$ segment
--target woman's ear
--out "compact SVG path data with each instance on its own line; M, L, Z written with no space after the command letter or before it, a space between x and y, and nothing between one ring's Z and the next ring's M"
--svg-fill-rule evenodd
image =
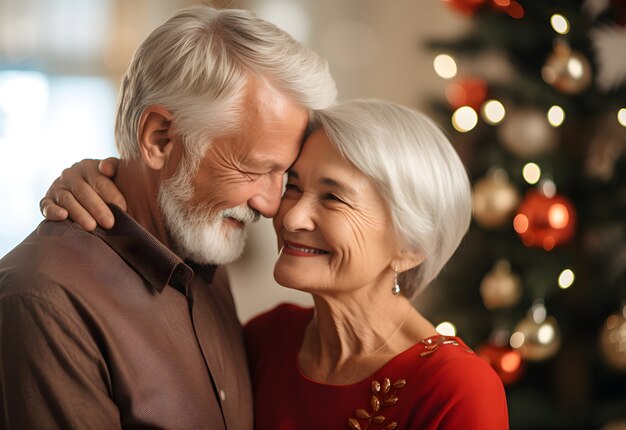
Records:
M167 109L160 105L149 105L143 112L140 118L138 129L138 142L141 155L147 165L154 170L159 170L163 168L174 146L177 142L173 132L172 115Z
M396 270L401 273L414 268L422 264L425 258L421 252L416 252L405 250L401 250L399 254L396 258L391 261L391 269Z

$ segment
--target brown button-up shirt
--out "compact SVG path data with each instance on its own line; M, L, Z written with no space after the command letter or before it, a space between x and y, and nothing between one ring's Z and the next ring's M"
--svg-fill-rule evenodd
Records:
M40 227L0 261L0 429L101 429L134 428L246 430L252 428L252 401L241 330L225 274L222 269L188 265L159 242L130 217L113 207L116 220L114 230L88 233L72 222L43 222Z

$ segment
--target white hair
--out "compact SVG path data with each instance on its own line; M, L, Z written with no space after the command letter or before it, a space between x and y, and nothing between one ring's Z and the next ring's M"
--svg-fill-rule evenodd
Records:
M144 110L152 104L161 104L173 114L176 133L182 137L192 168L208 149L211 139L223 135L237 126L241 118L241 102L245 93L245 84L252 75L267 82L305 108L316 109L328 107L335 102L336 88L325 61L293 39L290 35L248 11L197 6L179 11L166 22L153 31L137 50L122 82L116 121L115 135L120 157L126 159L139 156L137 141L139 121Z
M426 259L422 264L401 274L399 280L407 297L412 298L424 289L438 274L457 248L469 227L471 216L471 190L468 175L458 155L442 131L424 114L392 103L375 100L354 100L315 112L312 118L311 129L322 129L341 155L372 180L389 207L396 233L401 243L411 251L418 252Z

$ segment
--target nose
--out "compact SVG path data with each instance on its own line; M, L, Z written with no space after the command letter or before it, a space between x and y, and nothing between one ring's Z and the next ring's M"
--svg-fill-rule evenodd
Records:
M275 217L279 207L282 194L283 181L282 174L272 174L264 177L259 181L257 189L255 193L248 201L248 205L253 209L259 212L263 216L267 218Z
M283 201L283 205L280 210L280 214L282 214L282 223L285 229L290 232L303 231L313 231L315 228L315 223L313 217L314 207L315 203L309 200L305 196L301 196L300 199L294 202Z

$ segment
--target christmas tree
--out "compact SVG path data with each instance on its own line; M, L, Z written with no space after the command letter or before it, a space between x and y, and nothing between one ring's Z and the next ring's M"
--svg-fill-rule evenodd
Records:
M474 197L474 218L468 235L437 284L447 302L430 313L432 320L453 319L461 336L498 372L507 388L511 429L626 429L626 0L551 1L539 0L447 0L452 13L463 13L471 23L468 31L453 40L430 40L427 45L433 52L435 72L448 82L443 99L432 102L444 122L450 124L450 135L472 178Z

